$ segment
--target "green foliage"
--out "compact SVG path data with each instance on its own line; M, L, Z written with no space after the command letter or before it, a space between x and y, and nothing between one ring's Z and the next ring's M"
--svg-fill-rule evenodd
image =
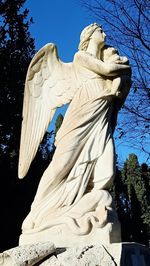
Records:
M27 9L23 10L22 8L25 1L16 0L14 1L6 0L0 2L0 69L0 137L0 156L1 160L9 156L11 160L16 160L18 154L20 134L20 130L22 113L22 105L24 86L25 78L27 69L30 61L32 57L35 52L34 47L34 41L31 37L29 31L28 31L31 20L27 22L28 11Z
M20 137L20 133L22 116L22 108L24 85L27 69L32 57L35 52L34 47L34 41L29 32L29 26L31 22L27 20L28 10L23 10L23 5L26 0L2 0L0 3L0 79L0 167L1 171L0 186L0 201L3 202L1 207L2 215L0 236L1 234L1 249L5 249L17 245L20 232L22 219L23 219L29 209L29 205L34 194L33 189L30 182L31 189L29 191L28 181L22 182L22 183L17 179L18 157ZM25 185L23 193L22 186L23 182ZM6 235L10 237L7 241Z
M147 245L150 238L150 188L149 184L150 180L150 170L146 164L140 166L136 155L134 154L130 154L124 165L123 169L121 171L117 170L117 175L115 183L115 197L118 214L122 225L122 233L123 241L132 241L139 242ZM125 229L128 228L128 230Z

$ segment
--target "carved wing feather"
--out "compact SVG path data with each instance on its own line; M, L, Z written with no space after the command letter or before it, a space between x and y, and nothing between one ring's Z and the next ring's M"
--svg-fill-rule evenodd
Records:
M75 85L74 68L73 63L64 63L59 60L56 45L51 43L46 45L35 55L30 64L28 70L26 78L25 87L23 109L23 117L21 135L20 149L19 160L19 178L23 178L26 174L29 168L31 163L35 156L39 145L47 129L49 124L52 119L57 108L71 101L77 88L77 85Z

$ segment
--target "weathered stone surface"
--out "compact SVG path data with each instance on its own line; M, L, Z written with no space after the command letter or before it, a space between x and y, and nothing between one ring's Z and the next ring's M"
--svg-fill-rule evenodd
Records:
M55 249L54 245L49 242L44 243L40 243L35 245L29 245L17 247L6 251L0 255L0 266L30 266L34 265L47 266L150 266L150 250L146 247L142 245L134 243L127 243L113 244L106 246L102 245L88 246L84 247L66 248L59 248Z
M109 253L107 249L103 246L86 246L88 247L80 248L69 248L62 252L61 248L57 250L57 258L53 256L50 258L45 262L40 265L44 266L52 265L61 266L81 266L85 265L96 266L112 266L117 265L114 263L116 263L112 256Z
M49 242L44 242L46 243L39 243L30 245L26 245L20 246L7 250L0 254L0 265L3 266L22 266L29 265L31 266L47 257L49 255L55 252L55 247L53 243Z
M61 224L51 228L46 228L48 229L29 235L31 234L22 234L20 237L20 245L35 243L40 239L42 243L43 238L47 242L50 238L57 248L66 247L83 247L89 245L98 245L96 244L108 245L111 243L119 243L121 242L120 231L120 225L116 217L111 217L111 221L105 226L102 228L93 227L91 231L87 234L83 235L78 235L73 233L65 224Z

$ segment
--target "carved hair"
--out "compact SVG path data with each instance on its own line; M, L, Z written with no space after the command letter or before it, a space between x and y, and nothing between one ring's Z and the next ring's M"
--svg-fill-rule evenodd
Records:
M90 26L85 27L81 33L80 38L80 42L78 48L80 50L86 50L88 46L90 39L90 38L94 32L97 28L102 27L96 23L93 23L89 25Z

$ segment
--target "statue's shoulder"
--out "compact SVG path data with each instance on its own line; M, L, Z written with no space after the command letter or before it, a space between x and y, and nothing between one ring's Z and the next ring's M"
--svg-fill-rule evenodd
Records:
M84 65L86 62L89 62L92 56L88 53L87 52L82 50L83 51L79 51L75 53L73 61L78 64L80 65L81 64L82 65L84 61Z
M77 51L74 56L74 60L77 60L83 57L84 57L86 52L84 51Z

